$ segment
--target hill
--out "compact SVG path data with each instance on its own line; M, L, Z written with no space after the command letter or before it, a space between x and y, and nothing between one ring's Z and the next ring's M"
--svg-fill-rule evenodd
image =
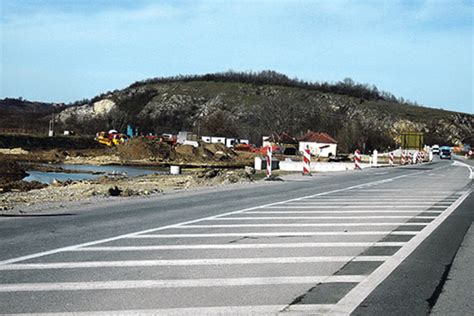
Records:
M308 83L270 71L258 73L236 73L232 72L194 76L150 79L132 84L127 88L104 93L90 100L79 101L61 110L58 116L63 128L81 133L93 134L97 131L113 128L123 131L128 123L138 126L140 132L175 133L181 130L193 131L201 135L209 135L246 138L257 144L261 142L261 136L284 132L298 137L308 130L328 132L338 140L341 151L351 151L357 148L376 149L394 148L399 140L400 132L415 131L425 132L425 143L453 144L472 140L474 125L474 115L424 107L396 98L389 93L381 92L374 86L358 84L349 79L336 83Z

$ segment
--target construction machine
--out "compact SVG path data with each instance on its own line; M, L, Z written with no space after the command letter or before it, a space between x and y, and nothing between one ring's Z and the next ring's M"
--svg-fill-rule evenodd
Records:
M102 131L97 133L95 139L96 141L109 147L112 147L117 145L122 144L128 141L128 136L124 134L122 134L115 130L109 130L108 132Z

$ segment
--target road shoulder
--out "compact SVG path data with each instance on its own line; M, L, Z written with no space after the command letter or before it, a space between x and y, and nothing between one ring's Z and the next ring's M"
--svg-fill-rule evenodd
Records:
M474 295L472 289L474 282L474 275L472 272L472 267L474 263L474 224L471 225L457 253L448 275L446 282L438 299L430 314L435 315L446 315L450 314L461 315L470 315L474 309Z

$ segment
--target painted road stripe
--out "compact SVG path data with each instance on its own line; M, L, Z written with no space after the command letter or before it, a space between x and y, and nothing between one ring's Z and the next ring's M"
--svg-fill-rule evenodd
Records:
M445 202L449 201L453 202L457 199L449 198L444 199L438 197L434 198L430 197L405 198L383 197L374 197L373 195L365 198L356 198L358 197L350 198L349 197L343 198L332 198L331 196L327 196L315 198L308 198L303 200L306 201L349 201L390 201L397 202L401 201L402 202L406 201L408 202L415 201L413 202L422 201L445 201Z
M432 232L438 228L444 221L447 217L451 215L462 202L468 197L471 192L467 191L452 205L444 213L438 217L414 237L403 247L354 288L338 302L332 312L335 314L339 314L348 315L352 313L375 289L382 282L414 251L424 240L430 236Z
M315 242L313 243L278 243L256 244L204 244L182 245L164 245L142 246L122 246L98 247L96 246L76 249L71 251L75 252L104 251L142 251L165 250L180 250L213 249L255 249L278 248L308 248L327 247L331 248L344 247L402 247L407 242L328 242Z
M166 260L133 260L111 261L95 261L73 262L37 263L22 263L0 266L0 271L25 270L65 269L117 267L144 267L167 266L191 266L214 265L236 265L259 264L306 263L329 262L347 262L351 261L360 262L378 262L387 260L390 256L323 256L321 257L280 257L246 258L205 259L188 259Z
M351 190L363 187L368 184L376 185L377 184L404 178L408 176L425 172L426 171L418 171L411 174L404 174L389 179L376 181L352 186L341 189L332 190L311 195L263 205L248 208L216 215L189 221L179 223L145 230L125 234L112 237L73 245L69 246L23 256L0 261L0 266L12 263L19 262L31 259L58 253L75 249L118 240L135 236L140 234L144 234L164 230L198 222L214 218L237 214L252 210L260 209L272 206L308 198L322 196Z
M362 223L284 223L278 224L274 223L268 224L225 224L203 225L188 225L176 227L178 229L208 228L235 228L258 227L341 227L339 226L345 227L386 226L425 226L429 224L427 223L409 222L405 223L401 222L381 222L377 223L373 222L366 222Z
M427 211L419 210L414 211L406 210L381 210L377 211L373 210L363 210L365 211L359 210L334 210L324 211L320 210L316 211L311 211L307 210L303 211L298 211L290 210L292 211L287 211L281 210L283 211L248 211L241 214L350 214L357 213L355 214L366 213L382 213L380 214L387 213L417 213L415 214L424 213L436 214L440 214L444 211L440 211L426 210Z
M296 201L287 204L292 205L348 205L346 204L353 205L365 205L373 207L377 207L378 205L387 206L388 202L374 201L364 201L366 202L358 201L318 201ZM390 203L391 205L396 206L418 206L435 205L433 204L442 205L449 205L453 203L444 201L442 202L411 202L395 201Z
M222 287L245 286L297 284L339 283L345 283L349 282L354 283L359 282L367 276L361 275L339 275L337 276L313 276L291 277L275 277L253 278L190 279L174 280L130 280L116 281L94 282L72 282L48 283L3 284L0 288L0 292L60 291L110 290L139 289L174 288L203 287Z
M163 309L126 310L91 311L81 312L61 312L55 313L13 314L16 316L30 316L34 315L49 316L65 316L69 315L74 316L107 316L118 315L127 316L154 315L167 316L190 315L196 316L219 315L271 315L275 315L287 307L287 305L248 305L244 306L234 306L200 307L167 308ZM331 309L332 305L325 305L321 304L316 306L318 306L318 310L322 311ZM316 308L314 304L309 306Z
M320 208L327 209L340 209L341 207L345 209L360 209L362 206L352 205L341 206L339 205L320 205L317 204L313 205L287 205L269 206L264 209L287 209L285 208L292 209L316 209ZM416 209L421 210L427 207L425 206L421 206L415 207L417 206L394 205L379 205L373 207L380 208L388 208L397 210L400 209ZM431 206L430 209L446 209L446 206Z
M209 221L221 221L244 220L272 220L276 219L280 220L280 219L284 220L291 219L313 219L317 220L326 219L433 219L437 216L421 216L399 215L392 216L390 215L380 215L378 216L266 216L244 217L228 217L216 218Z
M201 238L208 237L212 238L221 237L288 237L295 236L299 237L308 236L336 236L343 235L347 236L356 235L378 235L382 236L389 235L415 235L418 233L414 231L358 231L352 232L337 231L333 232L266 232L268 233L255 232L222 233L185 234L152 234L134 235L125 238L134 239L144 239L167 238ZM74 248L78 249L79 247Z

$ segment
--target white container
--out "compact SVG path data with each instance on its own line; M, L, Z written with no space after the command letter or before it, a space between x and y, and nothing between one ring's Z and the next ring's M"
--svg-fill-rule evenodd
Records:
M173 175L179 175L180 173L180 166L170 166L170 174Z
M258 157L255 157L254 164L254 169L258 171L262 170L262 158Z

